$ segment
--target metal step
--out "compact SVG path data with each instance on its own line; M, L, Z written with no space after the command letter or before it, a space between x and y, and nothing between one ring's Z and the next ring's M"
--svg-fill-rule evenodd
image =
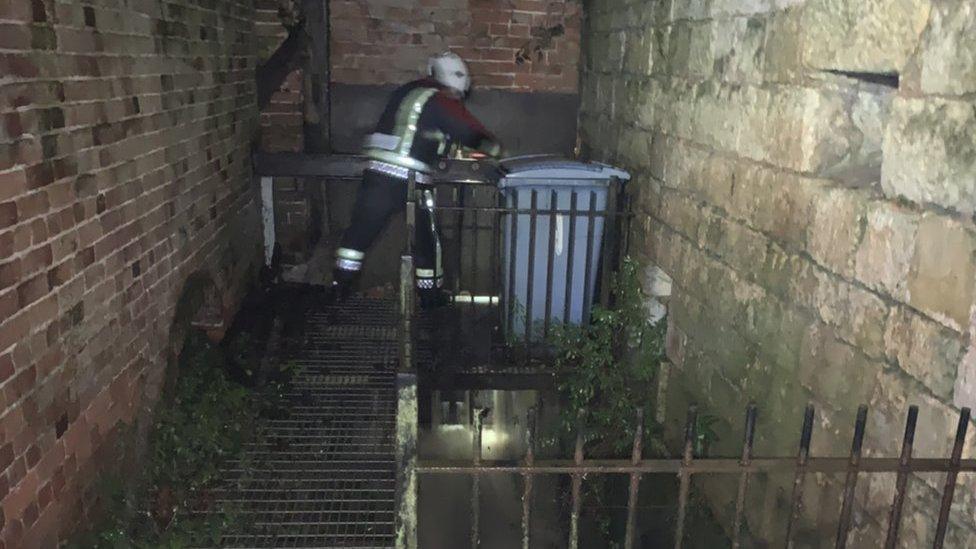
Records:
M263 421L260 438L246 445L244 460L225 464L222 487L213 493L216 500L235 510L237 530L224 536L220 547L394 548L395 469L393 436L396 416L395 378L397 353L396 303L391 300L356 298L336 307L324 308L313 302L307 306L304 338L285 347L274 360L277 366L291 366L293 375L283 392L285 417Z

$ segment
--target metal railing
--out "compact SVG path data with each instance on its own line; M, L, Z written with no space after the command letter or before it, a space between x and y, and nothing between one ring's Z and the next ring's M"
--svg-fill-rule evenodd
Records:
M861 406L857 414L851 450L847 457L811 457L810 450L814 419L813 405L806 407L801 431L798 452L795 457L759 458L753 456L757 409L752 404L746 409L741 457L737 458L696 458L694 449L698 411L694 405L689 408L684 433L683 453L681 459L643 458L644 440L641 409L637 411L637 421L630 459L584 459L583 427L577 430L573 459L536 460L533 449L534 423L532 416L527 423L528 450L520 462L481 459L481 415L476 415L473 457L468 461L421 460L416 464L415 475L461 475L472 477L472 494L470 502L472 517L471 548L479 547L479 492L477 488L481 475L510 474L523 476L522 548L530 547L532 478L539 475L565 475L572 479L570 529L567 543L570 548L579 547L579 526L583 479L595 475L629 475L629 482L624 547L630 549L635 546L638 496L641 477L645 475L664 474L678 476L680 484L677 504L678 512L674 533L674 548L680 549L686 541L688 504L692 477L696 475L738 475L734 520L729 535L732 548L741 547L750 477L763 473L793 473L793 486L785 544L788 549L795 546L804 495L804 481L810 474L821 473L845 474L842 500L834 546L841 549L847 546L855 504L855 488L859 477L867 474L896 473L895 494L889 508L884 548L891 549L897 546L904 504L911 473L945 473L946 477L932 547L938 549L944 546L958 473L976 472L976 459L961 459L970 419L970 408L962 408L951 454L944 458L917 458L912 455L919 408L911 406L908 412L900 457L863 457L862 452L867 420L867 406Z
M413 384L397 385L403 407L398 419L398 429L411 444L397 448L401 474L398 478L398 531L407 533L398 538L398 549L417 548L417 475L457 475L471 477L471 518L470 547L479 548L481 536L481 476L503 474L522 477L521 547L529 549L531 541L533 479L539 475L567 476L571 479L568 548L579 548L584 477L604 475L625 475L629 476L623 548L635 548L641 478L647 475L677 475L679 482L673 547L680 549L687 540L687 526L692 478L697 475L730 475L738 477L734 516L728 533L731 548L741 548L750 480L757 474L793 473L785 546L790 549L796 546L807 476L819 473L845 474L836 532L832 533L835 548L847 547L855 505L855 488L861 475L895 473L895 493L888 512L885 549L897 547L905 500L912 473L946 473L932 548L944 547L957 478L960 472L976 472L976 459L961 459L970 419L970 409L961 410L951 456L940 458L916 458L913 454L918 407L909 407L900 457L863 457L862 452L867 420L867 406L858 408L851 450L847 457L813 457L810 451L814 420L814 406L806 407L796 456L763 458L753 456L757 411L755 404L746 409L741 454L738 458L700 458L695 455L697 408L691 405L687 414L681 458L644 458L643 410L636 410L637 422L629 459L585 459L583 425L577 429L572 459L537 459L535 449L536 428L534 414L526 421L527 450L521 461L482 459L482 426L486 410L475 410L472 458L468 460L421 459L417 458L416 373L413 362L413 273L410 249L415 220L414 185L412 177L407 207L408 246L401 263L400 292L404 379ZM549 335L554 301L554 235L557 216L569 217L568 264L571 268L577 219L586 219L584 302L609 304L612 268L627 249L626 208L616 201L618 188L613 190L604 209L596 210L592 194L585 209L580 209L575 194L568 208L558 208L554 193L548 197L549 208L539 208L539 191L530 191L528 207L518 207L518 200L506 204L492 187L492 204L471 204L470 193L485 186L461 185L453 188L453 203L438 205L437 212L452 212L453 220L440 219L444 226L453 226L459 252L447 277L456 295L463 295L465 284L478 283L478 232L488 231L491 240L490 261L489 304L514 302L515 279L523 272L527 280L524 343L529 344ZM543 323L538 333L532 332L537 228L541 218L549 226L545 260L546 276ZM596 296L589 294L594 248L594 218L623 220L619 223L608 223L601 244L602 268ZM519 223L528 223L528 256L521 270L510 257L507 273L501 271L500 255L515 249ZM574 269L566 268L563 320L568 318ZM512 327L516 307L506 306L508 317L499 320ZM500 238L502 223L509 223L507 248ZM469 253L469 270L464 270L464 249ZM465 234L475 245L463 246Z
M836 531L822 535L833 538L835 547L846 548L856 506L855 489L860 477L882 473L895 474L895 491L888 510L884 548L897 548L906 498L913 473L945 473L945 478L931 547L939 549L945 545L958 474L976 472L976 459L962 459L971 410L962 408L949 457L914 457L914 442L919 409L913 405L908 409L900 457L863 457L862 452L867 423L867 407L858 409L850 453L845 457L811 457L814 416L813 406L806 407L795 457L755 457L753 453L757 412L755 405L746 409L741 455L736 458L702 458L695 455L697 411L693 406L688 411L681 458L644 458L644 430L638 421L629 458L588 460L584 455L584 425L577 429L572 459L537 459L533 442L536 436L533 418L527 424L528 449L521 461L482 460L482 412L476 413L472 459L459 461L419 459L417 453L418 421L412 242L416 220L415 177L411 176L406 209L407 247L401 257L399 277L399 367L397 375L396 476L396 532L398 549L417 548L417 475L458 475L472 477L470 546L478 547L480 536L480 478L485 475L517 475L523 479L521 528L523 548L530 547L531 535L533 478L541 474L570 477L569 547L579 547L584 478L605 475L625 475L629 477L623 547L632 548L636 542L640 482L646 475L675 475L679 481L673 545L678 549L685 544L692 479L695 475L725 475L737 477L735 511L728 532L732 548L742 547L750 480L760 474L784 473L793 475L785 545L794 548L802 515L805 479L820 472L845 475ZM530 239L534 239L540 219L549 225L546 253L545 313L540 333L544 338L551 328L554 294L552 225L559 216L569 216L569 241L576 239L577 219L613 219L620 222L608 223L601 242L602 271L594 276L587 267L583 277L599 276L598 293L583 299L609 305L611 268L627 249L627 206L618 201L594 212L592 195L587 208L580 208L576 199L566 208L551 207L539 208L540 192L531 192L528 208L504 204L495 189L460 178L441 178L437 185L453 187L453 202L436 207L438 212L453 212L451 220L441 219L442 226L453 226L458 249L468 254L469 268L464 268L464 255L458 253L447 277L456 296L476 296L483 289L492 305L512 299L513 280L523 272L529 281L534 278L536 243L531 241L524 272L511 262L507 273L500 270L500 256L506 248L500 237L502 222L509 222L510 251L520 223L528 223ZM266 210L271 207L270 179L284 167L306 171L279 175L358 176L359 168L352 159L311 159L304 163L282 162L280 166L265 166L263 186ZM479 234L490 234L489 271L475 261L480 254ZM594 257L594 223L587 222L586 267ZM573 286L574 269L566 269L566 294ZM486 194L489 204L472 203L474 194ZM526 321L524 339L529 343L535 337ZM533 300L527 299L526 319L532 318ZM464 236L475 239L470 247L463 244ZM265 224L273 226L273 218L266 217ZM618 196L616 190L609 195L612 202ZM576 254L574 245L566 253Z
M555 323L569 320L587 324L592 304L609 305L611 280L620 258L627 253L630 213L620 181L613 179L604 195L595 191L564 193L553 190L508 189L502 192L493 185L447 182L437 185L437 212L442 242L445 249L445 281L456 304L477 302L500 306L504 314L497 319L512 340L517 339L527 346L543 342L549 337Z

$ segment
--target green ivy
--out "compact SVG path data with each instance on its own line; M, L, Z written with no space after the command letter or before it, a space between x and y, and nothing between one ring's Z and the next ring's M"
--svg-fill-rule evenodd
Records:
M213 345L202 334L194 333L190 337L182 354L175 385L170 397L157 408L149 440L149 461L146 468L146 477L133 493L117 475L105 475L100 481L100 499L105 505L103 523L70 547L104 549L129 548L143 549L156 548L177 549L193 545L218 543L223 533L237 523L236 510L214 504L211 492L217 482L220 465L230 460L241 460L245 469L243 445L255 433L256 419L272 405L281 388L281 382L272 382L266 390L256 391L233 379L230 372L237 368L250 378L259 359L245 333L224 348Z
M589 454L616 455L631 446L637 421L636 410L643 409L646 434L653 432L653 383L661 363L665 359L664 340L666 327L663 321L652 323L645 308L647 299L640 286L640 268L636 261L626 257L612 285L615 308L594 307L589 325L582 326L562 326L554 332L556 387L563 402L563 423L567 431L575 432L579 424L585 425L590 447Z

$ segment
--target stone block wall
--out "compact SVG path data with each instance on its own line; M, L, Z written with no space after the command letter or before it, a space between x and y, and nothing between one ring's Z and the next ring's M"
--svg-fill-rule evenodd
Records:
M228 321L260 257L261 235L251 176L250 145L256 127L254 15L253 3L222 0L207 2L144 0L123 1L0 0L0 379L0 547L53 547L80 525L88 525L95 494L92 484L100 467L110 463L121 431L156 402L164 370L174 350L170 335L176 304L189 276L196 275L213 283Z
M949 0L592 0L585 13L581 130L590 155L624 166L635 174L630 187L638 217L632 251L671 276L669 352L672 360L667 426L673 435L679 430L688 401L720 419L715 454L738 455L744 407L752 399L761 406L756 455L795 454L805 404L817 405L814 454L844 455L849 451L857 405L868 404L867 455L898 456L908 405L920 406L916 456L948 456L960 407L976 405L976 351L973 347L976 228L972 222L976 199L976 5ZM785 532L790 478L763 479L752 485L749 528L756 542L780 543ZM891 476L861 478L852 546L875 547L883 540L893 488ZM913 479L902 532L904 548L930 545L944 475L920 475ZM803 535L810 539L835 530L841 479L817 477L808 482ZM947 547L976 545L976 479L961 477ZM733 482L702 482L718 517L728 519L734 497ZM976 445L970 435L965 454L973 457Z
M398 84L414 79L425 70L427 57L448 50L454 51L469 61L475 86L483 88L572 93L577 89L581 6L577 0L514 0L503 2L491 0L425 0L418 2L401 2L386 0L338 0L330 3L332 80L345 84Z

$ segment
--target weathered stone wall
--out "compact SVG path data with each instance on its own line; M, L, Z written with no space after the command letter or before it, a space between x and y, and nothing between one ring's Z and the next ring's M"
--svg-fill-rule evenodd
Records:
M976 351L972 346L976 233L972 218L976 204L976 5L952 0L592 0L586 10L581 124L585 143L594 157L620 164L636 174L631 189L639 219L633 241L636 253L671 276L669 353L674 363L669 389L668 427L673 434L683 421L684 405L693 400L719 419L717 453L737 454L744 406L752 399L761 407L757 455L794 454L805 403L817 405L814 453L842 455L849 451L857 405L870 404L866 451L872 455L897 456L908 405L920 405L916 456L947 456L960 407L976 405ZM786 477L761 480L751 485L750 530L756 538L777 544L783 539L790 488ZM923 475L912 482L901 541L904 548L930 545L944 475ZM874 476L859 480L855 546L875 547L882 541L893 480ZM836 529L839 479L815 478L808 485L804 535ZM956 496L948 547L973 547L975 479L963 478ZM728 517L734 492L733 480L703 483L719 516Z
M110 462L122 428L154 403L171 352L170 337L175 305L190 274L214 283L226 318L231 315L260 253L260 227L251 182L250 143L257 120L254 87L254 3L220 0L206 2L145 0L84 2L51 0L0 0L0 377L0 547L51 547L83 522L93 500L92 483L99 467Z

